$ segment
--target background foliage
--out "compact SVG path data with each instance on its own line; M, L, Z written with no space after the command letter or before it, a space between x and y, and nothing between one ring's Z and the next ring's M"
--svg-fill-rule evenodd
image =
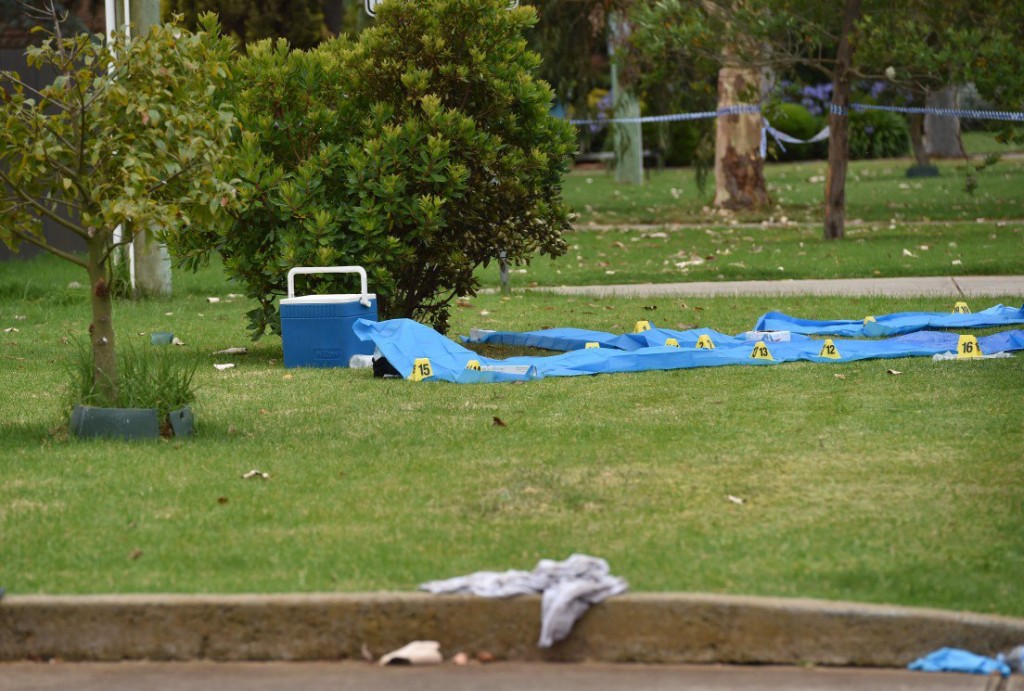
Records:
M186 26L195 27L201 14L208 12L218 13L225 32L245 44L267 38L285 37L294 47L311 48L327 37L322 0L161 0L161 9L163 17L168 20L175 14L183 14Z
M549 114L552 90L534 76L540 57L528 50L522 34L536 19L530 7L510 11L504 0L391 0L380 7L375 27L361 33L355 43L340 37L307 52L290 51L284 42L252 45L238 66L236 103L243 131L235 176L241 181L232 227L179 234L172 244L185 263L195 265L212 249L219 250L231 275L242 281L260 306L249 315L256 336L276 327L275 296L284 294L286 271L293 266L358 264L368 267L382 317L411 316L445 330L449 300L475 291L474 269L506 252L510 262L526 262L537 252L555 257L565 251L560 232L568 227L569 210L561 200L561 180L575 146L572 126ZM324 278L312 290L355 293Z

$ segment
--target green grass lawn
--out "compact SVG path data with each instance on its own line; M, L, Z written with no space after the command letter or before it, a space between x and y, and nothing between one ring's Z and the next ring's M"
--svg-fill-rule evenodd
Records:
M775 206L763 211L740 213L724 217L709 210L714 191L712 179L705 195L699 192L691 169L668 169L650 172L643 186L632 188L615 184L613 175L603 170L579 170L569 174L564 187L565 198L579 213L578 227L585 228L591 223L621 225L640 224L691 223L722 225L732 220L754 222L785 217L789 220L816 224L819 235L823 208L826 161L800 163L770 164L765 167L765 178ZM900 225L907 221L972 221L979 219L1011 219L1024 217L1024 159L1006 158L978 173L979 187L971 195L965 191L966 163L961 160L935 162L941 174L933 178L906 178L905 172L912 163L909 159L851 162L848 174L847 197L847 221L854 226L859 221Z
M583 552L601 556L637 590L805 596L931 606L1024 616L1024 424L1020 412L1024 359L937 363L927 359L704 369L544 380L527 384L466 386L375 380L365 370L283 370L280 339L265 337L225 373L214 370L212 351L246 344L244 299L209 304L205 297L240 292L215 270L177 277L175 299L116 304L115 322L123 341L146 347L151 330L171 330L189 345L167 355L200 358L197 438L136 444L69 441L59 432L64 363L89 322L85 292L65 286L81 277L52 260L0 265L0 585L15 593L352 591L413 588L422 581L485 569L532 568L537 559ZM822 319L906 310L949 310L950 299L726 298L691 300L576 299L526 292L507 300L491 294L453 311L455 334L473 327L524 329L560 325L623 331L641 317L671 328L694 324L738 333L769 308ZM268 482L239 478L252 467L270 473Z
M1014 275L1024 273L1024 220L976 223L896 224L866 223L848 227L844 241L824 241L818 226L771 223L763 226L688 226L640 230L620 229L582 230L566 234L569 251L557 259L536 256L529 266L512 268L511 281L514 287L616 283L658 283L690 281L853 278L911 276ZM491 288L500 285L497 265L478 270L482 284Z

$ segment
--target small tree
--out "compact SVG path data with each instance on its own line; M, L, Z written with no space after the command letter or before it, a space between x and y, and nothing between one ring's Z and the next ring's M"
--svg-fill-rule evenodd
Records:
M213 165L227 147L234 116L215 100L215 90L228 79L231 40L220 38L215 18L207 16L196 34L171 25L153 28L146 36L129 41L121 34L107 47L90 35L63 36L57 11L51 1L45 11L53 32L41 45L26 49L30 66L51 70L57 76L49 86L37 91L12 72L0 73L0 239L14 250L22 242L29 242L87 270L91 286L92 323L89 328L95 385L98 392L112 401L118 389L110 282L111 255L115 248L113 229L128 219L135 231L163 232L166 228L211 221L232 190L213 174ZM42 233L42 218L52 219L83 239L88 249L86 257L66 253L51 245Z
M522 33L536 19L531 6L510 10L508 0L389 0L379 6L375 26L361 33L355 43L340 37L308 52L290 51L285 43L258 42L238 66L237 110L243 129L240 152L232 176L241 179L232 227L201 229L194 226L173 235L172 250L187 263L201 261L213 247L222 254L227 272L247 285L248 294L261 304L250 315L255 337L277 326L275 297L284 294L287 270L296 265L362 264L370 271L382 316L415 318L446 330L448 305L454 297L475 292L474 270L505 253L510 262L525 263L536 251L557 257L566 250L560 233L569 226L569 212L561 198L561 181L576 145L572 125L549 114L552 91L533 75L540 59L527 49ZM329 278L313 289L329 289Z

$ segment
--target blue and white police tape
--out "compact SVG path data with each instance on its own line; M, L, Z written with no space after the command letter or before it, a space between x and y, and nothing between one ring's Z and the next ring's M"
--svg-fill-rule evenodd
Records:
M965 109L887 106L855 103L846 107L832 103L829 112L842 116L848 115L850 110L861 112L873 110L912 114L936 115L943 117L957 117L963 119L982 119L999 120L1024 123L1024 112ZM570 124L581 125L636 124L683 121L713 118L725 115L752 114L761 112L760 106L753 104L740 104L713 111L707 111L624 118L570 119ZM804 143L812 141L807 139Z
M730 106L714 111L709 111L625 118L587 119L569 119L570 124L579 125L633 124L638 124L694 120L719 117L724 115L751 114L760 112L760 106L756 105L742 104L743 105Z
M985 119L1018 122L1024 122L1024 112L995 111L989 110L959 109L920 107L906 107L865 104L852 104L849 108L860 112L872 110L910 114L936 115L943 117L955 117L963 119Z

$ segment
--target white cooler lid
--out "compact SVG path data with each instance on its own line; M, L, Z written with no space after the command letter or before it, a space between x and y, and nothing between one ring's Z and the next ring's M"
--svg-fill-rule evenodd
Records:
M354 302L358 302L363 296L359 294L329 294L325 295L308 295L296 297L280 299L280 304L285 305L312 304L341 304ZM376 300L376 294L367 294L368 300Z

